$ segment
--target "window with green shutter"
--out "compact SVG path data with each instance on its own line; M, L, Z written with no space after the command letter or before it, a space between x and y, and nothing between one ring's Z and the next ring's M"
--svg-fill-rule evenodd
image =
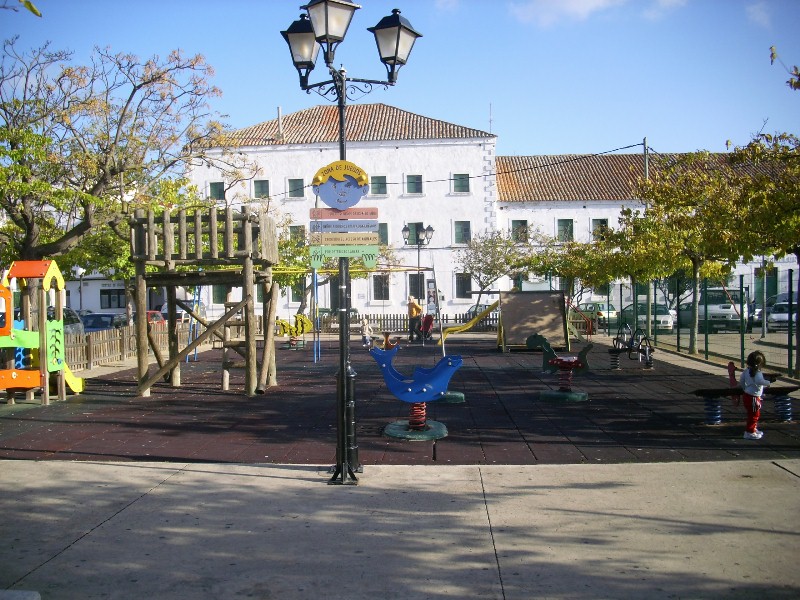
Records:
M255 180L253 190L255 198L265 198L269 197L269 180Z
M371 176L370 183L370 194L373 195L380 196L387 195L387 189L386 176L376 176Z
M456 293L456 298L471 298L472 284L472 279L471 274L465 273L455 273Z
M384 245L389 245L388 224L383 222L379 224L378 228L379 238L379 244Z
M469 193L470 189L469 182L470 184L470 178L468 174L453 174L453 193Z
M574 237L574 230L573 232L574 223L572 219L558 219L557 224L557 237L558 241L562 242L566 242L573 241Z
M423 194L422 176L420 175L406 175L406 194Z
M225 200L225 191L224 182L211 182L209 185L209 198L212 200Z
M471 239L470 222L468 221L454 221L454 242L457 244L465 244L469 243Z
M373 299L380 301L387 301L390 299L389 294L389 274L379 274L377 275L373 275L372 279L373 287Z
M288 197L293 198L301 198L305 197L304 183L304 179L288 179Z

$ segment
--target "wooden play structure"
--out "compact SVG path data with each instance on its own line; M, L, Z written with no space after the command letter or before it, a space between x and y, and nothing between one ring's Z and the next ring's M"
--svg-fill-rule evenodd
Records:
M251 397L269 384L270 370L274 376L274 327L270 326L275 320L277 290L272 284L272 266L278 262L277 236L274 221L268 216L266 207L243 206L241 210L213 208L192 213L180 209L175 216L167 209L157 219L153 211L137 210L132 220L131 257L136 269L135 286L137 365L139 394L149 396L151 386L168 374L172 386L180 386L180 362L213 335L222 341L223 347L240 355L243 361L233 361L226 355L222 365L222 389L228 390L231 368L245 368L245 393ZM167 295L169 338L169 358L163 361L156 352L159 367L154 374L149 373L147 356L148 344L146 305L147 287L165 287ZM177 300L177 287L187 288L207 285L242 287L242 301L226 305L226 313L215 322L205 321L189 303ZM181 350L176 329L176 308L178 304L207 329ZM260 368L257 358L258 325L254 307L256 285L262 286L264 305L263 323L264 347ZM234 327L243 329L243 339L233 339L224 331Z
M65 351L63 317L63 300L64 280L55 260L39 261L16 261L11 264L0 284L0 372L0 389L6 390L7 402L13 404L16 393L24 392L28 401L32 400L35 392L40 394L42 404L49 404L52 384L58 400L65 400L67 384L75 392L83 391L83 380L73 376L65 360ZM21 302L19 318L15 319L15 309L10 284L15 279L20 293ZM32 312L32 305L37 307L36 313Z
M465 324L449 327L444 330L438 344L443 345L448 335L469 330L494 310L499 310L500 314L498 329L497 346L506 352L517 349L527 349L527 338L536 333L551 341L553 347L562 348L568 351L570 347L570 340L567 326L565 297L563 291L510 291L499 292L500 298Z

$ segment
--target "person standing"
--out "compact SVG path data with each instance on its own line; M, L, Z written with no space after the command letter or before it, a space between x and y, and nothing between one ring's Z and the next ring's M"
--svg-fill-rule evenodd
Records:
M422 341L421 323L422 307L413 296L408 296L409 338L409 342L415 341L415 339Z
M367 317L364 317L361 322L362 346L367 348L371 347L372 341L372 330L371 326Z
M759 351L754 351L748 355L746 362L747 368L743 370L739 382L743 392L743 401L747 417L744 439L758 440L764 436L757 428L762 402L763 389L770 386L770 382L761 371L766 364L765 354Z

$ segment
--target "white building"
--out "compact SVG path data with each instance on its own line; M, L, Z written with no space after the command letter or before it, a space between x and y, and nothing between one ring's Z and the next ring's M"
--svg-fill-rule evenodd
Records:
M421 278L414 270L419 265L434 268L424 274L425 286L434 278L443 298L440 309L446 313L462 313L473 303L468 276L458 273L452 255L476 233L497 227L497 207L495 165L496 135L429 118L381 104L347 106L347 160L361 167L370 177L370 191L357 206L378 207L381 242L394 247L398 261L390 272L378 272L365 279L352 279L352 305L363 313L404 312L408 295L421 296ZM278 221L287 216L298 233L307 231L315 199L310 183L317 170L339 159L338 107L318 106L237 131L234 135L239 145L237 149L258 165L261 174L246 182L226 182L219 170L206 167L192 170L188 178L209 196L228 205L261 199L268 202ZM417 229L432 226L435 232L428 246L404 245L402 230L406 224L412 229L412 242ZM280 314L293 314L300 303L286 291L279 309ZM320 307L331 307L337 300L330 295L331 285L320 289Z
M513 231L527 226L563 240L590 241L598 225L616 227L621 208L641 205L633 194L632 182L644 172L644 155L636 154L495 156L496 137L491 133L436 120L379 103L347 106L347 160L361 167L370 177L370 191L357 206L379 208L380 241L393 247L397 260L390 271L377 271L365 279L352 279L352 305L362 313L405 313L407 296L430 288L435 274L443 314L461 314L475 302L469 275L459 272L454 255L473 235L493 230ZM186 175L204 194L228 206L256 201L269 203L278 220L285 216L296 234L306 236L315 199L310 182L319 169L339 159L338 107L324 104L235 131L237 149L260 168L255 178L228 180L217 168L197 167ZM120 293L109 282L84 278L83 305L92 309L105 297ZM406 224L412 229L433 226L434 236L428 246L404 245L401 231ZM224 290L203 289L199 292L210 318L223 313ZM785 275L795 266L789 257L778 261L775 282L768 293L785 292ZM756 272L758 264L738 265L736 275L744 275L752 298L760 285ZM286 288L277 314L284 319L296 313L300 299ZM336 307L336 286L328 284L319 288L319 306ZM630 290L607 291L616 302L632 302ZM497 282L495 289L509 290L514 282L507 278ZM158 308L161 299L151 293L150 308ZM416 272L418 261L423 268L434 268L420 277ZM546 288L558 282L540 281L532 285ZM68 304L77 308L78 294L72 293ZM120 312L113 305L100 309ZM77 281L67 286L77 292Z

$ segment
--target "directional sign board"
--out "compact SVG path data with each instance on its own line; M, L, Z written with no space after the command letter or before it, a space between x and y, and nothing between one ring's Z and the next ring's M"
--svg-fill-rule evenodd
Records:
M363 245L347 246L310 246L311 266L314 270L322 267L325 260L332 257L363 258L365 265L367 269L374 269L376 265L379 249L378 245L370 246Z
M368 193L369 187L367 174L357 166L346 161L338 161L320 169L312 181L315 194L330 208L314 208L310 210L310 242L311 268L320 269L328 258L362 258L368 269L375 269L379 248L379 236L378 209L374 207L355 207L362 196Z
M379 233L311 233L310 240L311 245L375 245L379 244Z
M378 221L374 220L359 220L351 219L349 220L324 220L312 221L310 224L310 231L312 234L317 233L378 233Z

